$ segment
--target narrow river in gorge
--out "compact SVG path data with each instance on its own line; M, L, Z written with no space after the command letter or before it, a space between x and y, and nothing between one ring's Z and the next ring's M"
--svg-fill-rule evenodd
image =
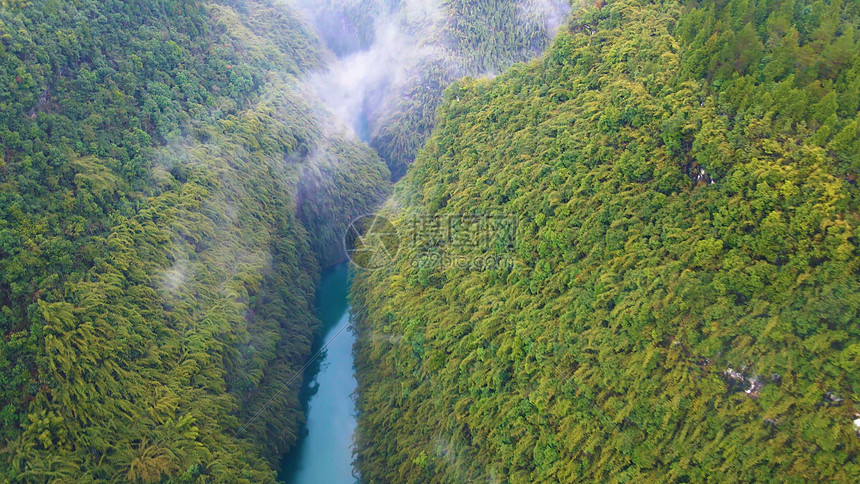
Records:
M356 424L353 394L356 388L352 348L355 336L349 325L348 284L348 264L342 264L323 272L317 294L316 309L318 318L322 321L321 338L314 344L313 355L324 345L328 346L306 370L302 398L307 417L306 430L293 451L286 455L282 463L279 481L292 484L318 483L349 484L356 482L352 466L352 440Z

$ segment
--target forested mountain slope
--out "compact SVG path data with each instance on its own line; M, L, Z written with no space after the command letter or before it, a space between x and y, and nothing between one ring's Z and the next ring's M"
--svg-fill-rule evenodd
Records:
M610 0L579 9L541 60L515 67L493 80L465 80L448 89L434 133L386 207L402 233L416 220L445 220L446 215L514 215L518 221L515 251L501 244L471 246L404 244L392 265L376 272L358 272L352 289L358 335L359 425L357 459L367 482L791 482L860 480L860 440L852 423L860 407L860 229L857 178L860 162L860 6L853 0L707 0L700 2ZM474 261L487 256L510 257L515 264L496 268L441 265L432 256L446 255Z
M389 172L371 149L329 131L328 122L299 83L300 77L323 66L329 56L317 38L286 9L263 2L211 2L186 0L106 1L7 1L0 6L0 347L0 482L273 482L272 462L294 441L302 412L296 396L301 380L289 381L306 359L316 326L311 303L319 266L335 261L329 242L353 216L369 211L384 194Z

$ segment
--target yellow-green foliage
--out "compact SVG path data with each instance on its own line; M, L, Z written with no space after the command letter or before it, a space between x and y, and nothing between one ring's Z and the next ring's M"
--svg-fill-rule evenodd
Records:
M351 141L326 134L325 122L298 91L296 76L321 66L325 57L319 42L285 9L254 2L248 10L185 0L60 2L47 0L14 9L0 8L0 342L0 482L273 482L272 462L295 441L301 416L296 375L307 357L316 327L312 301L319 266L337 255L317 249L355 215L369 211L384 192L388 173L380 159ZM311 154L321 146L332 147L327 179L306 176L316 163ZM320 190L306 195L311 203L298 207L300 188L311 183ZM317 223L340 217L333 227Z
M753 482L858 481L860 441L851 423L860 407L860 226L857 182L860 93L860 14L857 1L741 0L690 2L609 1L578 11L542 60L514 67L497 79L460 81L447 90L436 130L392 198L391 216L401 229L416 214L515 214L519 221L514 267L495 270L414 267L415 250L403 250L391 266L378 272L359 272L352 288L356 311L359 425L357 454L361 475L369 482Z

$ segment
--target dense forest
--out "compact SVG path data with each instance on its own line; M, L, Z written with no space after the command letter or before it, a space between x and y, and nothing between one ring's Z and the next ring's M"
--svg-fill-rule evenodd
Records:
M404 243L390 267L356 273L352 293L357 329L358 411L357 464L366 482L857 482L860 478L860 435L852 422L860 408L860 224L857 178L860 162L860 6L856 0L600 0L576 9L544 57L489 79L460 80L446 90L433 133L384 210L402 233L416 220L515 215L515 243L456 244L448 231L426 243ZM508 257L512 264L476 264L488 256ZM471 264L443 264L446 255Z
M343 260L343 236L350 221L379 207L400 233L399 252L381 270L355 272L352 291L358 395L357 470L365 482L858 482L860 473L860 2L853 0L317 0L0 0L0 482L274 482L278 460L297 442L302 424L301 373L320 330L313 301L321 269ZM343 59L379 50L388 64L359 66L381 72L361 93L367 144L356 138L315 83Z
M77 0L3 0L0 10L0 352L0 482L273 482L273 464L294 441L302 415L297 395L301 381L290 379L305 362L317 327L312 300L319 268L342 257L332 244L352 217L370 211L387 194L388 169L371 149L329 129L331 122L298 80L311 70L321 69L332 56L309 28L286 8L267 2L215 2L184 0Z

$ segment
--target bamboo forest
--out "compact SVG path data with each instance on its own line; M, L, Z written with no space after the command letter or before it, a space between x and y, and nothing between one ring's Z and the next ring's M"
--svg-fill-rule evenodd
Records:
M0 483L441 483L860 483L860 0L0 0Z

